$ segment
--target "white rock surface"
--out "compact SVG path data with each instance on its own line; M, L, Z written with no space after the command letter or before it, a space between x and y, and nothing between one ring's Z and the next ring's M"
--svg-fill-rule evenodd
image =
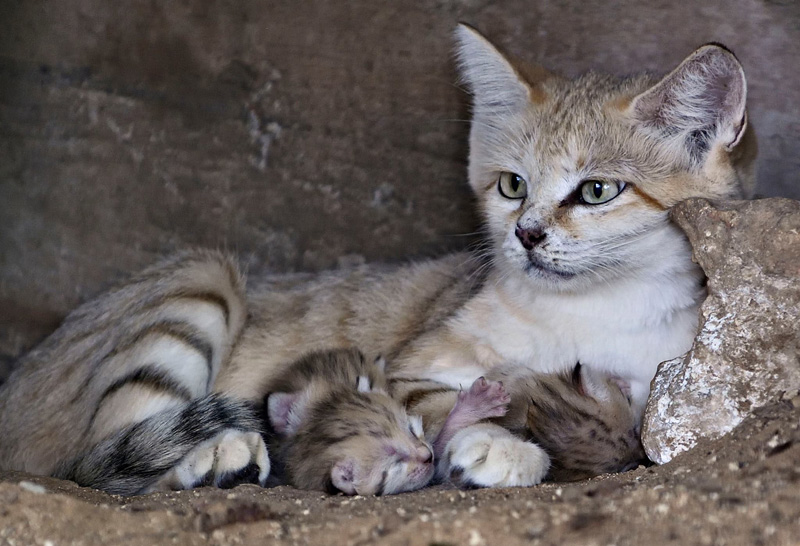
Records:
M757 201L713 204L705 200L691 200L676 206L671 215L691 239L695 259L707 274L709 295L701 310L703 325L688 355L662 363L654 382L644 421L642 439L647 454L654 462L663 463L694 446L702 439L714 439L730 431L756 408L782 398L796 396L800 386L800 202L787 199L766 199Z

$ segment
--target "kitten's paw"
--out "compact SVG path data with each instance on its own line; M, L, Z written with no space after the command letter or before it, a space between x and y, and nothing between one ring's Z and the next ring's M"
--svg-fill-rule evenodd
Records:
M506 414L511 398L500 381L488 381L483 377L479 377L471 386L469 390L459 392L457 402L457 404L461 404L468 405L476 415L477 420L494 417L500 417Z
M266 445L260 433L235 430L227 430L194 448L174 467L158 480L148 491L189 489L202 486L214 486L222 488L231 488L244 483L264 485L269 474L270 466Z
M532 443L521 440L499 426L487 423L483 423L462 429L447 445L448 470L447 474L451 482L460 487L486 487L531 486L540 483L544 478L549 468L549 458L540 447Z

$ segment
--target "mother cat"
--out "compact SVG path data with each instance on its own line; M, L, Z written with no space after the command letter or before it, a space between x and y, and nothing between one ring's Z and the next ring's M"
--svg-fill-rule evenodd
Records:
M460 254L393 270L368 268L317 276L254 280L245 296L242 278L231 260L210 251L180 255L147 270L123 286L79 307L50 338L24 358L0 392L0 468L58 475L76 461L120 478L129 494L151 488L182 459L198 462L181 473L184 488L203 483L233 483L238 473L263 483L268 473L266 451L245 403L259 401L269 380L300 355L312 350L357 346L370 357L385 355L394 381L435 380L453 386L468 385L491 368L506 362L543 371L571 369L579 361L618 376L630 385L634 407L641 412L658 363L687 351L696 329L698 306L704 295L702 272L692 262L687 239L667 220L669 207L688 197L726 198L747 196L751 192L754 151L745 113L746 85L742 68L732 53L720 45L703 45L660 82L644 75L623 79L591 74L572 80L514 65L474 30L462 25L457 30L460 73L474 96L468 176L487 226L489 258ZM482 423L454 438L452 469L465 481L481 486L532 485L543 479L548 460L539 447L518 439L499 426Z

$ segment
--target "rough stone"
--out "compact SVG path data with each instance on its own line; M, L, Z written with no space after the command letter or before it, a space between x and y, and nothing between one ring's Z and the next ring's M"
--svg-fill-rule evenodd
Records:
M690 200L673 208L672 217L687 234L693 246L694 257L708 276L708 296L701 309L703 326L688 354L662 364L653 384L643 426L643 443L650 459L661 464L693 446L702 438L716 438L731 430L755 409L779 399L796 397L800 388L800 241L800 202L787 199L765 199L755 201L714 204L706 200Z

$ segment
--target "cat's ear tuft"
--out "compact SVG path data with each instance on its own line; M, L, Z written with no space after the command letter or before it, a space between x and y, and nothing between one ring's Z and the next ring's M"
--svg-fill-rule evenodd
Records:
M475 115L498 113L504 114L522 109L530 100L531 89L518 72L503 55L485 38L476 30L466 24L460 23L455 32L457 61L461 78L473 95Z
M357 468L357 462L353 458L348 458L344 460L337 462L333 467L331 471L331 482L335 489L347 495L353 495L357 494L355 483Z
M422 417L418 415L408 415L409 426L411 431L418 439L424 440L424 436L423 421Z
M287 436L294 435L300 427L302 423L309 405L309 398L307 393L297 392L292 393L280 392L269 393L267 400L267 413L270 424L275 431L279 434Z
M746 108L746 80L742 66L732 52L720 44L707 44L698 49L658 83L632 100L630 110L633 117L647 126L654 128L669 138L680 138L694 160L700 163L710 149L719 144L729 152L740 142L747 125Z

